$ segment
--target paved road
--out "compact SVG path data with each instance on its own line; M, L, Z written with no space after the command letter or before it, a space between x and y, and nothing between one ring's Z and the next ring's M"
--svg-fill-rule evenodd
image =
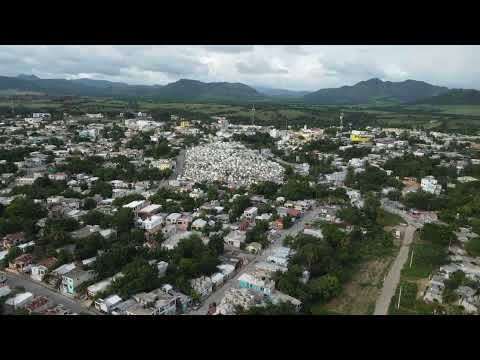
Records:
M214 292L207 298L199 309L195 311L191 311L188 315L206 315L208 309L208 305L213 302L219 304L225 293L229 289L236 286L238 282L238 278L244 273L254 268L255 264L259 262L264 261L273 253L276 248L282 246L283 240L286 236L295 234L303 230L305 222L307 222L315 218L319 213L319 208L315 208L303 214L304 216L288 229L283 230L280 235L271 246L264 250L261 254L257 256L240 270L234 277L229 280L221 287Z
M374 315L387 315L390 302L395 293L399 283L402 269L408 259L410 245L413 240L413 236L416 230L416 227L412 225L408 225L405 231L405 235L398 255L388 273L385 279L380 295L377 300L374 312Z
M7 279L7 283L11 288L18 287L22 287L26 290L36 295L46 296L50 298L56 304L62 304L67 308L78 314L83 313L87 313L93 315L97 314L91 310L84 307L77 301L52 290L44 285L25 278L20 275L9 273L11 272L5 272Z

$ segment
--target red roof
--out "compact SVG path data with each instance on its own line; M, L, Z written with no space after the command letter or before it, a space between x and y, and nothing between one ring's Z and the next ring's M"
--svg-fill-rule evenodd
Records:
M23 232L19 232L10 234L4 236L3 240L6 240L12 242L16 242L24 239L25 235L25 233Z
M35 297L29 304L28 303L25 307L26 310L33 311L38 308L46 304L50 301L49 298L48 298L44 296L37 296L39 297Z
M294 217L298 217L301 213L300 210L292 208L288 208L287 213L289 215Z

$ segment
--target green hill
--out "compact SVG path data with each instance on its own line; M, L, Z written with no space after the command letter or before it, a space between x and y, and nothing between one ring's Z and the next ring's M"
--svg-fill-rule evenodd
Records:
M367 104L381 102L395 102L399 103L410 102L444 93L449 89L445 87L435 86L422 81L408 80L401 82L397 82L383 81L377 78L374 78L369 80L360 82L352 86L345 86L338 88L332 88L322 89L306 95L302 98L305 102L309 103L326 105L329 104Z
M454 89L442 94L413 102L410 104L443 105L480 105L480 91L472 89Z

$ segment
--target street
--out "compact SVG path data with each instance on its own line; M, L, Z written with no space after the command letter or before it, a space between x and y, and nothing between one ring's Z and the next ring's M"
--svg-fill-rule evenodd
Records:
M5 272L7 279L7 283L12 289L15 287L21 287L37 296L39 295L49 297L56 304L62 304L67 308L78 314L85 313L93 315L98 314L84 307L77 301L61 294L47 287L43 284L35 282L20 275L14 274L10 272Z
M374 315L387 315L389 306L392 298L394 295L399 283L402 269L408 259L409 250L412 242L414 234L417 228L411 224L406 227L404 238L398 255L385 279L380 295L377 300L374 312Z
M219 304L226 291L232 287L236 286L239 277L244 273L254 268L255 264L259 262L264 261L272 254L276 248L281 247L286 236L296 234L303 230L305 222L308 222L318 216L319 209L315 208L305 213L303 217L300 219L288 229L282 230L280 237L276 239L273 243L253 260L246 265L233 277L227 281L207 298L199 309L195 311L191 311L188 315L206 315L209 304L214 302Z

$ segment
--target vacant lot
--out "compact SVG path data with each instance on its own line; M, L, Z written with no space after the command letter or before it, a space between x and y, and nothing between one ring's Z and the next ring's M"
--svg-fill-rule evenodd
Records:
M384 259L371 261L362 266L352 280L345 285L342 293L338 298L334 299L325 306L325 309L337 313L349 315L362 315L373 314L377 297L380 293L384 277L388 271L393 258L389 257Z

